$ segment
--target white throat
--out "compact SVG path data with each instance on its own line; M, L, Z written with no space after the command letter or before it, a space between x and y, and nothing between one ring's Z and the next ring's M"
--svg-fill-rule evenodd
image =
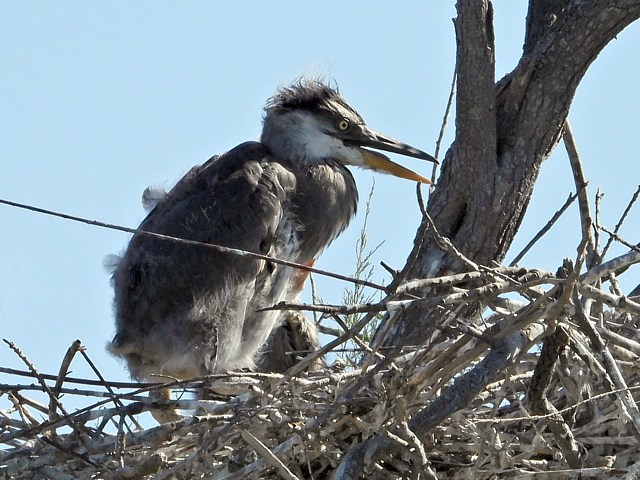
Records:
M335 159L347 164L359 165L360 161L360 156L355 148L348 147L339 139L330 135L324 131L322 122L317 119L312 113L304 111L292 111L274 117L265 119L261 140L276 156L295 161L303 160L308 163L315 164L324 162L328 159Z

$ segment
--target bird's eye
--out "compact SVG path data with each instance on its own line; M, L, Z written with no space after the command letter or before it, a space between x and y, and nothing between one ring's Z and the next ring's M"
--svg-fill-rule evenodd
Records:
M348 119L342 118L342 119L338 121L337 126L338 130L343 131L343 132L348 130L350 127L350 123Z

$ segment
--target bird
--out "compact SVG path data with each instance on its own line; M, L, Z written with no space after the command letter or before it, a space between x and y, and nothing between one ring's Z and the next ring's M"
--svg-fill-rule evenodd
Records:
M368 128L359 113L344 100L337 87L319 79L302 78L278 89L265 105L260 140L246 142L189 170L169 191L148 189L142 197L149 212L121 255L111 263L114 298L115 335L106 348L124 361L133 380L161 383L173 379L188 379L218 373L245 370L283 371L289 365L280 357L268 357L272 350L282 351L287 340L279 337L283 315L268 308L284 300L295 300L303 286L306 272L266 259L158 238L148 232L250 252L310 266L320 254L347 226L357 211L358 195L355 180L348 167L362 167L430 185L430 180L394 162L376 149L437 163L432 155Z

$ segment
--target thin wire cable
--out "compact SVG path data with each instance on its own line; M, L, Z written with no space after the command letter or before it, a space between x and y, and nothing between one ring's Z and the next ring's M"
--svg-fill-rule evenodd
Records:
M4 199L0 199L0 204L4 204L10 206L64 219L99 227L134 234L141 234L150 236L164 240L200 247L213 249L225 253L241 256L250 257L306 271L348 282L365 286L384 291L389 293L389 289L382 285L367 281L319 269L305 265L269 256L234 248L209 243L205 243L137 229L122 226L84 218L16 202Z

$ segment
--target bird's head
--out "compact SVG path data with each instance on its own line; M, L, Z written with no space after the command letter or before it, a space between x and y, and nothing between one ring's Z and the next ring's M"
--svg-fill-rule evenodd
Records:
M436 159L427 153L370 129L359 114L345 102L338 91L317 80L302 80L288 87L282 88L269 100L266 107L261 141L277 156L296 162L321 163L331 159L346 164L388 173L400 177L428 184L433 183L426 178L390 160L386 155L363 147L367 147L438 163Z

